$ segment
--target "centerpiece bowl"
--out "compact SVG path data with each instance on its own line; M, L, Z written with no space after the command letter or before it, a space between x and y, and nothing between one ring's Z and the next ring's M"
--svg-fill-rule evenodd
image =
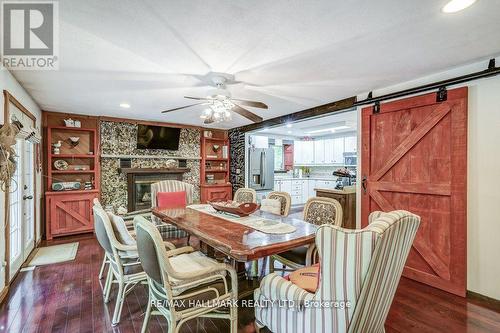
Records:
M240 203L233 201L222 201L218 202L208 202L213 208L219 212L223 212L236 215L242 217L247 216L253 213L259 209L260 205L253 203Z

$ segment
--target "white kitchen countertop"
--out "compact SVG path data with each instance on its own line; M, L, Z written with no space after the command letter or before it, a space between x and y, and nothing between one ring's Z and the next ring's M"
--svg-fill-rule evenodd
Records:
M337 179L337 177L336 176L328 177L318 177L312 176L314 177L306 177L298 178L300 177L295 178L291 177L274 177L274 180L317 180L332 181L336 181Z

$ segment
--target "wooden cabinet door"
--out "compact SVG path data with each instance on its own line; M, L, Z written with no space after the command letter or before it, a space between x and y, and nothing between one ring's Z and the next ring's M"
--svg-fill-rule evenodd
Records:
M202 203L206 203L208 201L215 201L213 202L222 201L227 201L232 199L232 190L231 186L204 186L202 187L201 196L201 201Z
M98 193L80 194L59 194L47 196L47 209L49 210L47 215L48 219L47 239L52 239L53 236L76 234L89 231L93 231L93 216L92 207L94 198L98 197Z
M314 159L314 164L324 164L325 162L325 141L323 140L316 140L314 141L313 142L314 152L314 156L313 161Z
M420 216L421 223L404 271L404 276L458 295L465 296L466 288L466 197L467 171L467 87L448 91L447 101L437 103L435 93L391 102L381 105L380 113L374 114L371 106L362 110L362 177L366 191L362 191L362 226L366 226L369 213L375 210L390 211L398 209L407 210Z

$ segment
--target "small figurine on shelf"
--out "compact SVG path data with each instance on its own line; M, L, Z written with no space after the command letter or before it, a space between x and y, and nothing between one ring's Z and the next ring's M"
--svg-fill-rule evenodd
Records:
M53 148L53 154L57 155L60 154L60 149L62 145L62 141L58 140L60 141L56 141L58 142L52 144Z

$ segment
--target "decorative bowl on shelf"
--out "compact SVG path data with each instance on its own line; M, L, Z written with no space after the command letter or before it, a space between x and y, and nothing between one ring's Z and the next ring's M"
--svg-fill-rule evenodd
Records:
M72 136L68 138L69 141L71 146L74 147L78 145L79 143L79 141L80 137L76 137Z
M223 212L236 215L242 217L248 216L253 213L259 209L260 205L253 203L240 203L233 201L223 201L219 202L208 202L215 210L219 212Z

